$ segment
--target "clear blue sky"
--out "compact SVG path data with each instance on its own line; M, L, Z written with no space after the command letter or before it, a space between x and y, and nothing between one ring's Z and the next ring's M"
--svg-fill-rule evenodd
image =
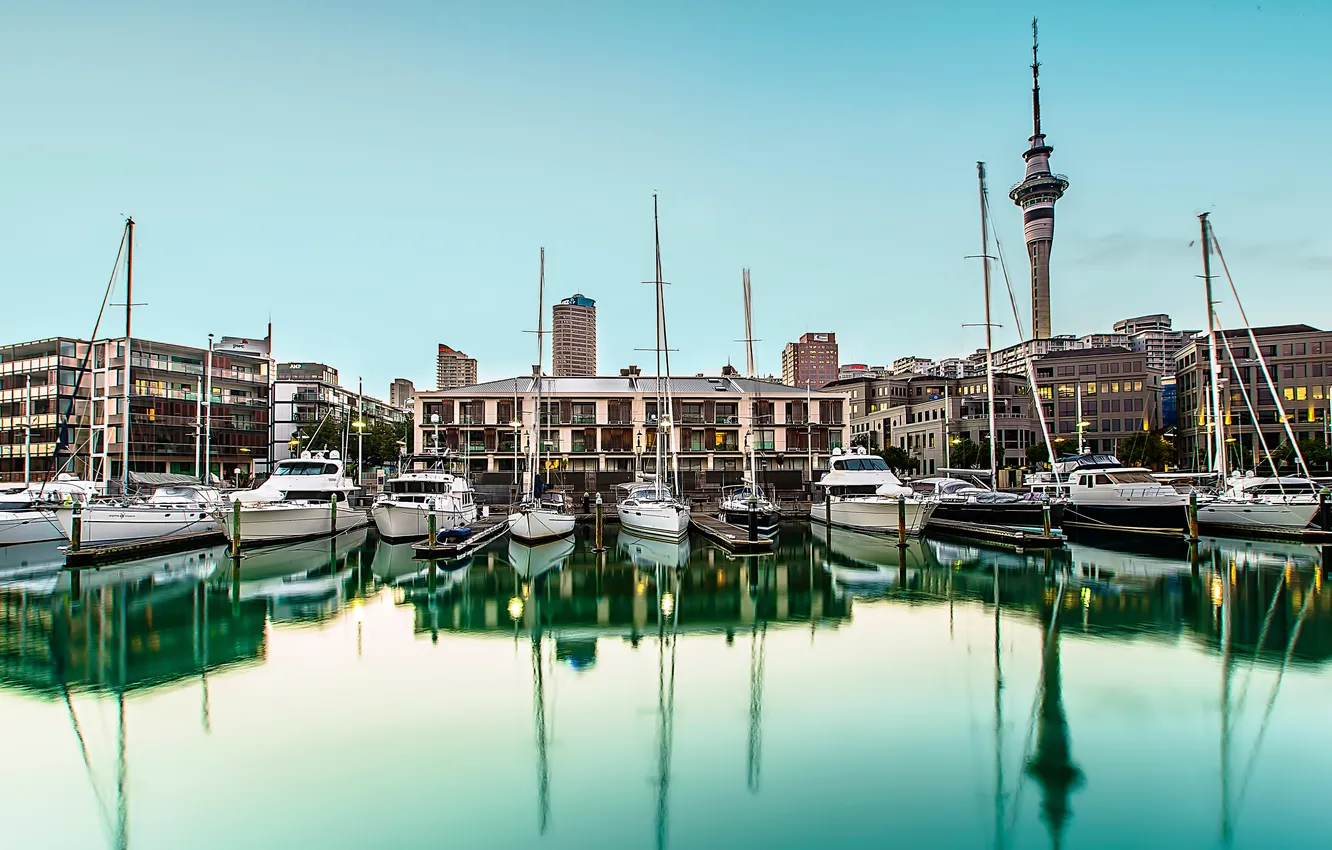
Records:
M1184 327L1203 322L1195 214L1209 209L1255 321L1332 325L1328 82L1332 77L1332 2L952 3L288 2L8 4L0 34L5 175L0 190L0 269L6 293L0 341L89 332L126 212L137 218L136 327L146 337L200 343L208 334L261 335L271 313L280 360L323 359L382 396L395 375L433 386L435 344L445 342L478 357L483 379L525 370L532 360L538 246L547 246L548 300L580 292L598 300L601 371L649 361L652 315L651 191L661 191L668 303L677 372L743 364L740 268L752 266L760 369L779 372L781 345L806 330L837 331L844 362L964 353L981 345L979 279L975 160L988 161L995 218L1021 296L1028 278L1018 210L1006 199L1030 134L1029 17L1041 15L1043 124L1072 188L1059 204L1052 276L1055 333L1099 331L1121 316L1166 310ZM1016 339L1004 306L997 342Z

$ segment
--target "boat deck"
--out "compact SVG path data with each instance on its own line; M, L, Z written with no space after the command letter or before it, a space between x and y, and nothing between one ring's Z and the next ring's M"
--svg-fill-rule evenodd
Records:
M476 520L470 527L473 532L468 536L459 540L437 540L433 547L427 540L413 545L414 558L443 561L456 560L466 557L485 544L508 531L507 515L494 511L488 517Z
M692 513L690 519L691 526L703 536L731 552L739 554L770 554L774 548L774 538L760 536L755 540L749 541L747 531L736 526L726 523L714 516Z

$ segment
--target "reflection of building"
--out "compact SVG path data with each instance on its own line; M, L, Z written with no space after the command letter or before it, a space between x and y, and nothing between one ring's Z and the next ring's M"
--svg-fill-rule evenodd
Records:
M595 301L580 294L576 294L552 305L552 344L551 351L553 376L593 376L597 374L597 342Z
M277 378L273 390L274 443L273 456L276 461L291 458L293 441L308 439L316 430L331 427L342 433L359 416L368 423L379 421L398 423L406 421L407 412L402 408L342 387L336 369L321 363L278 363ZM354 442L354 432L350 432L349 442ZM329 435L321 430L323 436Z
M835 333L806 333L796 342L787 343L782 354L783 373L783 383L792 386L817 389L838 379L839 366L838 359L838 348Z
M464 353L442 343L438 345L437 362L437 390L445 390L475 384L477 380L477 361Z

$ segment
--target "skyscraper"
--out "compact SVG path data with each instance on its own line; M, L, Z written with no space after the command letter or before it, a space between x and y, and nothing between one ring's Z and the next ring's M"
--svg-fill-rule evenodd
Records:
M464 353L444 344L439 344L437 359L437 389L452 389L477 383L477 361Z
M597 372L596 346L597 342L595 301L580 294L576 294L553 305L552 336L552 376L595 376Z
M796 342L787 343L783 351L782 361L783 369L783 382L787 385L817 389L837 379L839 370L838 349L834 333L806 333Z
M415 396L415 389L414 384L411 380L404 378L395 378L390 386L389 399L390 404L397 407L405 407Z
M1025 178L1010 191L1009 196L1023 211L1024 232L1031 268L1032 300L1032 338L1043 339L1051 337L1051 321L1049 265L1054 229L1054 206L1069 186L1066 176L1051 173L1049 161L1053 148L1046 144L1042 131L1039 99L1037 22L1033 17L1032 26L1033 39L1032 56L1033 88L1032 92L1033 134L1029 139L1030 147L1023 155L1026 162Z

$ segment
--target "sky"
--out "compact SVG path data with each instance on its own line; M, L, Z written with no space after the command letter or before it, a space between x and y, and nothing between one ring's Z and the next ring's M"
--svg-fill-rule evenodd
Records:
M741 268L751 267L758 371L779 374L782 345L807 331L837 332L842 362L886 363L900 356L964 355L983 344L980 272L976 161L986 161L995 230L1028 325L1028 271L1018 209L1007 199L1030 134L1030 17L1040 15L1043 128L1071 188L1059 203L1051 273L1054 333L1095 333L1126 316L1168 311L1186 329L1205 323L1196 214L1209 211L1252 322L1332 325L1332 231L1328 225L1332 5L1323 0L1251 3L863 2L444 2L20 3L0 2L0 152L7 166L0 187L0 342L90 333L127 215L136 218L135 335L202 346L208 334L260 337L271 319L278 360L322 360L383 397L395 376L433 387L436 345L443 342L477 357L482 380L528 372L534 360L539 247L546 247L546 304L578 292L597 300L600 372L653 362L653 273L652 192L658 192L673 371L688 374L744 363ZM1019 339L1002 287L996 293L996 347ZM1228 292L1217 308L1225 325L1238 320Z

